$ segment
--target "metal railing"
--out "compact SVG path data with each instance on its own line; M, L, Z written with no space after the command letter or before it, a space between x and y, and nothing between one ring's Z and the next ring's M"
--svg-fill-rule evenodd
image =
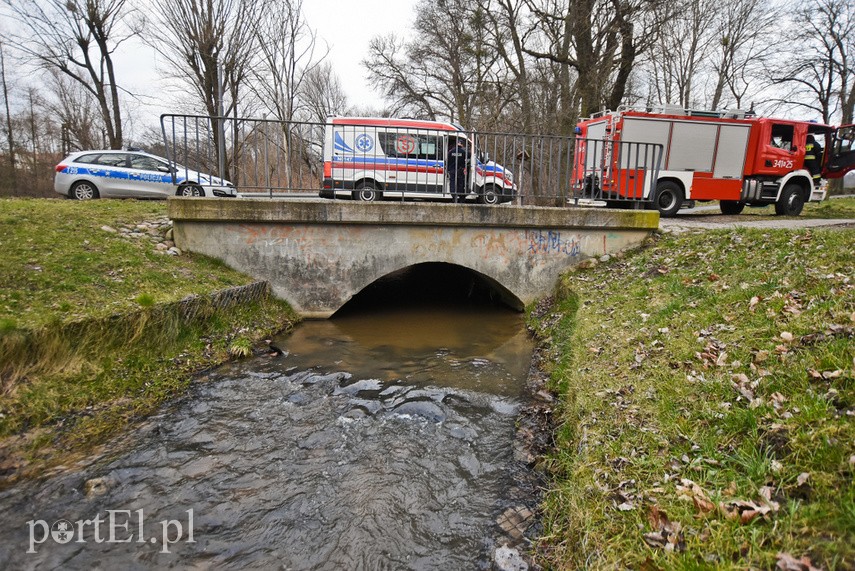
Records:
M586 199L633 202L647 198L646 184L657 179L662 145L635 143L612 143L561 136L449 130L424 121L388 126L388 120L353 120L331 126L323 123L189 115L162 115L161 122L166 157L177 169L186 168L231 181L242 195L276 197L306 195L345 198L408 200L414 199L445 200L453 198L444 166L449 146L458 138L464 138L473 158L466 181L468 200L487 202L510 202L522 205L566 206Z
M603 201L609 206L630 206L643 209L644 203L653 201L662 159L663 145L651 143L619 142L599 139L580 139L576 140L574 159L573 189L574 201L584 200Z
M322 150L324 123L282 122L277 120L187 115L161 115L161 124L166 157L179 171L184 167L197 171L208 177L215 176L228 180L242 192L264 191L270 195L298 192L318 192L322 173Z

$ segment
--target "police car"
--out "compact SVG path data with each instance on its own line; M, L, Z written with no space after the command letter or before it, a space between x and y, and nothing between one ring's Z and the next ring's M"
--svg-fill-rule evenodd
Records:
M55 192L73 199L82 200L101 198L165 198L169 196L200 196L237 197L238 193L231 182L176 165L173 169L166 159L135 149L123 150L94 150L77 152L68 156L55 167Z

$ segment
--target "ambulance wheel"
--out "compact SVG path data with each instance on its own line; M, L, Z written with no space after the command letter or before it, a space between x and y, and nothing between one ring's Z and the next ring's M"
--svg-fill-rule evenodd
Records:
M353 195L354 200L364 201L369 202L379 200L380 194L373 182L363 182L358 185Z
M495 185L487 184L481 191L479 195L479 201L481 204L492 205L497 205L500 201L500 196L497 189Z
M722 214L727 215L737 215L741 213L745 207L745 203L740 201L726 200L720 200L720 209Z
M775 210L777 215L796 216L800 215L803 209L805 203L803 192L800 186L793 183L788 183L784 188L779 199L775 204Z
M670 181L662 181L657 186L653 208L659 211L661 217L673 217L680 209L684 200L683 191L677 183Z

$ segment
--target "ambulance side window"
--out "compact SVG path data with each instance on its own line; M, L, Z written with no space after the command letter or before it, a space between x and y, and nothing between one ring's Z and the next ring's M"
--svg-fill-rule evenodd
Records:
M423 135L419 137L419 158L434 160L440 160L444 158L444 154L442 152L442 146L440 143L440 138L437 136Z
M443 155L438 136L426 135L420 135L403 132L381 132L379 135L380 144L385 154L390 157L394 157L412 159L434 159L441 158Z
M378 132L380 145L387 156L392 157L400 156L396 149L396 142L399 137L399 134L392 132Z
M771 138L770 142L771 146L787 150L792 150L793 143L794 127L791 125L787 125L773 124L771 131Z

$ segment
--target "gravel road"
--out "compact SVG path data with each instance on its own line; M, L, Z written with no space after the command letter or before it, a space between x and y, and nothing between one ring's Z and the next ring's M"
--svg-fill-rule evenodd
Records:
M730 216L720 214L718 203L704 205L692 209L682 210L674 218L660 218L660 228L665 232L671 231L676 232L694 229L751 228L774 228L791 229L821 227L855 227L855 219L815 219L804 215L797 217L777 217L770 207L768 215L762 215L750 214L750 208L745 209L749 214ZM832 200L839 197L831 197Z
M855 227L855 219L814 219L805 217L791 218L785 218L774 216L740 215L734 216L694 213L689 209L672 218L660 218L660 228L664 231L676 232L697 229L750 228L778 228L791 229L821 227Z

